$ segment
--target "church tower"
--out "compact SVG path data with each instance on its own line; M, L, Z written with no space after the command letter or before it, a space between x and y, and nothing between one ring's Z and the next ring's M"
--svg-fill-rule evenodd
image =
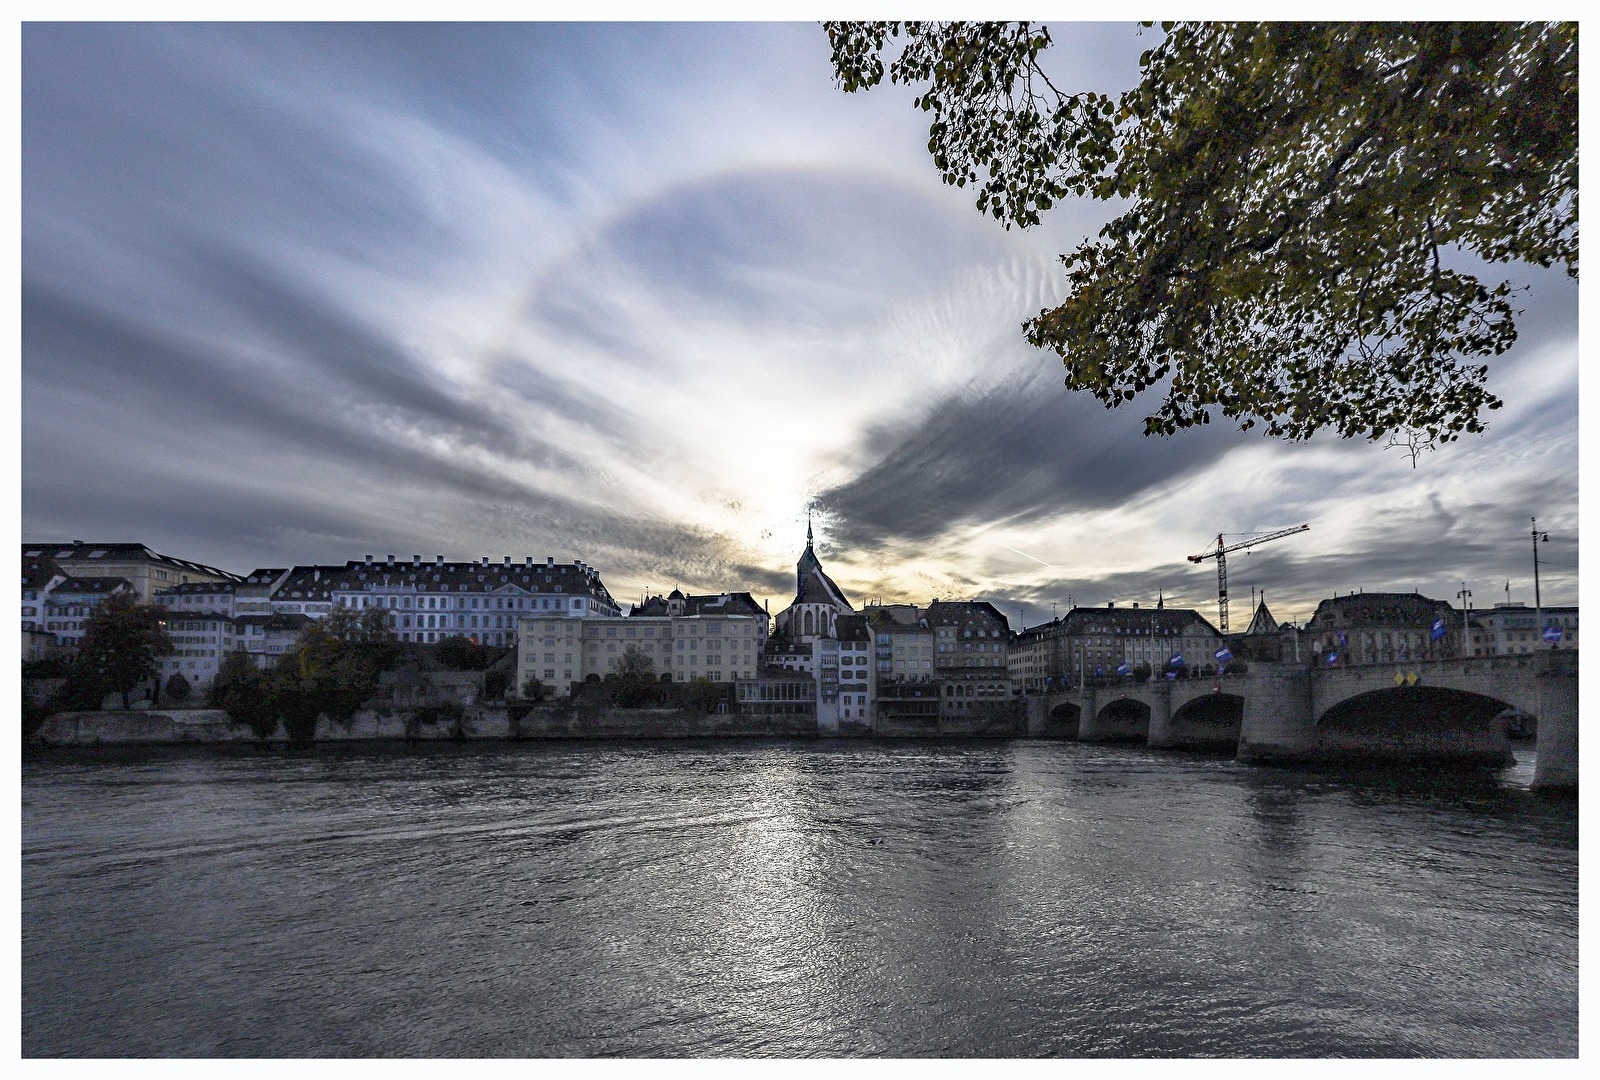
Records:
M835 637L838 615L853 613L853 608L838 587L823 570L814 550L814 537L811 519L808 513L806 545L796 565L796 595L789 608L779 614L777 624L780 632L786 632L793 643L808 642L820 637Z

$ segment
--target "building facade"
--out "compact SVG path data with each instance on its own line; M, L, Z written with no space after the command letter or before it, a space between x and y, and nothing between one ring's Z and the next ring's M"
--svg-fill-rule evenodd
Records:
M22 544L23 560L47 558L69 577L100 578L120 577L128 581L140 602L151 603L157 592L187 583L239 581L238 576L214 567L156 553L145 545L134 543L90 544L76 539L69 544L27 543Z
M935 601L925 610L924 619L933 636L934 670L939 687L941 716L959 716L969 714L981 703L1007 700L1012 697L1012 682L1008 668L1008 657L1011 634L1007 620L993 605L985 601Z
M1008 659L1011 671L1027 692L1047 692L1091 680L1117 677L1117 669L1125 664L1131 671L1159 678L1168 673L1211 672L1216 666L1215 652L1223 646L1223 636L1195 610L1168 608L1161 601L1154 607L1108 605L1104 608L1075 607L1066 615L1017 634Z
M594 569L581 562L557 565L552 557L537 565L531 556L516 565L507 555L502 564L492 564L487 556L477 563L446 563L440 555L430 565L414 554L412 563L396 562L393 555L378 563L369 554L363 562L350 562L325 580L332 606L363 610L379 608L389 613L389 625L401 641L435 643L447 636L464 636L479 644L504 647L517 644L519 620L538 617L613 618L622 614Z
M1463 656L1463 616L1446 601L1429 598L1417 593L1371 593L1359 592L1322 600L1301 635L1302 645L1309 644L1309 662L1340 666ZM1439 637L1434 633L1436 624L1443 630Z
M1523 602L1495 604L1492 609L1471 611L1468 616L1470 645L1473 655L1509 655L1552 649L1578 649L1578 607L1559 607L1529 608ZM1560 632L1559 640L1552 642L1545 638L1545 632L1552 629Z
M113 595L137 595L132 583L122 577L68 577L58 581L44 597L40 605L43 621L41 628L55 635L58 646L67 651L74 651L83 641L85 622L98 605Z
M689 682L701 678L718 684L757 678L762 668L762 653L768 636L765 614L722 614L639 616L615 619L578 618L571 615L535 615L523 617L519 623L516 686L520 690L531 677L556 690L558 696L568 696L574 683L602 680L615 672L629 650L649 660L653 676L664 681Z

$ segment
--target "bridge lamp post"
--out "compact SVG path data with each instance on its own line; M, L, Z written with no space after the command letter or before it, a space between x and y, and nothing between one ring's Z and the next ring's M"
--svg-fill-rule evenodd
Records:
M1537 529L1536 518L1530 518L1532 526L1533 561L1535 582L1536 604L1535 649L1543 631L1542 606L1539 577L1538 545L1542 542L1548 542L1548 533L1543 533Z
M1463 634L1461 654L1464 659L1468 655L1469 617L1469 608L1472 592L1466 588L1465 582L1462 581L1462 590L1456 595L1462 603Z

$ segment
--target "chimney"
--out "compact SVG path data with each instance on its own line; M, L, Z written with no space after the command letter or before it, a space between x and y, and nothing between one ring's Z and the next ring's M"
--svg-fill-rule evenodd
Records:
M1139 602L1132 602L1132 609L1139 609Z
M444 562L443 554L436 554L436 566L442 566Z
M481 565L486 567L489 563L489 556L481 556Z
M84 541L81 539L73 539L73 545L80 546L84 545Z
M370 567L373 563L375 557L371 554L365 554L365 561L366 565Z
M1115 602L1107 602L1107 608L1112 610L1115 606Z
M396 556L393 554L387 554L387 564L392 567L395 563Z
M507 555L503 557L505 565L509 566L512 560L511 556Z
M547 557L546 568L553 568L554 564L554 557Z
M420 566L420 554L414 554L413 558L413 562L414 566Z
M525 559L525 566L530 567L533 565L533 557L528 555Z

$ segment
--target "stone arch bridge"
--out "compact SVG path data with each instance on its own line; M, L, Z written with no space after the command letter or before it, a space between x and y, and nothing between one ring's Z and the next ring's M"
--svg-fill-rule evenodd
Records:
M1506 761L1510 751L1501 714L1514 709L1538 720L1535 787L1577 786L1577 653L1569 650L1505 656L1314 669L1301 665L1252 663L1249 674L1092 687L1029 698L1029 733L1096 741L1132 741L1158 747L1233 749L1242 761L1332 760L1336 759Z

